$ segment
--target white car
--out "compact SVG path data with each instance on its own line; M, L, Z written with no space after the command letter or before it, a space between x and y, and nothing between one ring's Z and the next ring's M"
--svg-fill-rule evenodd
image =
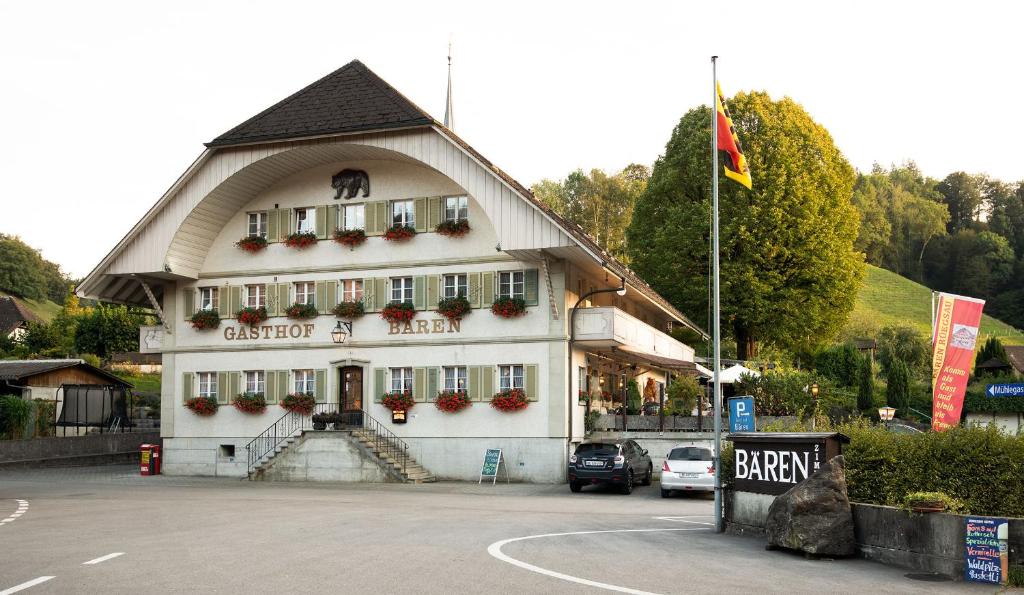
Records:
M661 473L661 496L665 498L670 497L673 491L714 491L714 472L713 451L711 447L699 444L691 443L675 445L666 456Z

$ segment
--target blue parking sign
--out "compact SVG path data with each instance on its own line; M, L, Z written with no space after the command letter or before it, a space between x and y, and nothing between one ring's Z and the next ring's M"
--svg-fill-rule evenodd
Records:
M752 432L756 431L755 423L754 400L752 396L742 396L729 398L729 410L730 432Z

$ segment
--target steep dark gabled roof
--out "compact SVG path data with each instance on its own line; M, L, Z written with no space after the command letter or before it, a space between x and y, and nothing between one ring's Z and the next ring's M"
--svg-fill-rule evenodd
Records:
M207 143L207 147L219 147L275 140L296 139L333 134L431 125L436 122L424 111L371 71L358 60L354 60Z
M79 359L50 359L48 360L6 360L0 361L0 381L19 381L28 377L65 368L78 367L89 371L108 380L113 384L125 386L131 388L133 385L104 370L95 367Z
M0 333L6 335L27 322L42 322L39 318L22 305L15 297L0 297Z

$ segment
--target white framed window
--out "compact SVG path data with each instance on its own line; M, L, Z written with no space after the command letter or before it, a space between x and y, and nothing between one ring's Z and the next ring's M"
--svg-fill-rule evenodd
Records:
M295 394L305 394L314 395L316 390L314 370L310 369L293 370L294 386L294 390Z
M255 308L264 307L266 306L266 286L262 284L245 285L245 307Z
M363 299L363 279L349 279L341 281L341 292L342 301L355 302Z
M391 392L411 392L413 389L413 369L410 367L405 367L401 368L390 368L391 386Z
M402 302L413 303L413 277L397 277L390 279L391 285L391 297L390 301L395 302Z
M199 372L198 374L199 390L198 395L202 397L211 397L216 398L217 394L217 372Z
M468 278L467 274L447 274L443 276L443 298L451 298L459 296L468 297Z
M468 196L454 196L445 198L445 220L452 222L468 219Z
M244 371L245 385L245 392L251 394L265 394L265 372L261 370L257 371Z
M267 237L267 219L268 215L266 211L261 211L259 212L252 212L248 213L248 235L251 236Z
M463 366L447 366L443 368L444 384L444 391L449 391L466 392L468 386L467 373L467 368Z
M341 229L346 230L365 229L365 208L364 204L353 204L349 205L344 205L341 211Z
M402 200L392 201L391 205L392 213L392 224L396 226L401 225L411 227L415 227L414 200Z
M524 389L524 365L499 365L499 390L503 391L515 388Z
M311 233L315 231L315 208L297 208L295 211L295 219L296 223L295 230L296 233Z
M295 303L302 304L315 305L315 282L295 282L294 287Z
M199 310L217 310L219 305L218 287L203 287L199 289Z
M507 271L499 273L498 297L525 298L524 271Z

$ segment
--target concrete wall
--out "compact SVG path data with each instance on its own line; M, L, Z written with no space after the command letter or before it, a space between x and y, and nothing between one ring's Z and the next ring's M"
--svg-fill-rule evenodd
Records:
M310 431L303 433L301 437L273 460L270 465L261 475L260 479L268 481L325 481L348 482L379 482L396 481L395 477L385 472L373 457L354 441L348 432L325 432Z
M91 464L104 461L104 457L111 458L117 455L136 456L139 451L139 445L146 443L160 443L159 432L131 433L96 434L71 437L48 437L23 440L8 440L0 441L0 466L11 465L30 466L59 464ZM122 460L126 457L120 457L116 460Z
M407 438L413 457L427 470L442 480L478 481L485 451L491 448L501 448L510 482L560 483L565 481L567 466L565 451L567 442L562 438L486 437L470 438ZM505 477L503 471L498 477L503 481Z
M776 496L771 495L731 490L724 490L723 495L724 511L727 527L727 532L735 534L763 534L769 509Z

